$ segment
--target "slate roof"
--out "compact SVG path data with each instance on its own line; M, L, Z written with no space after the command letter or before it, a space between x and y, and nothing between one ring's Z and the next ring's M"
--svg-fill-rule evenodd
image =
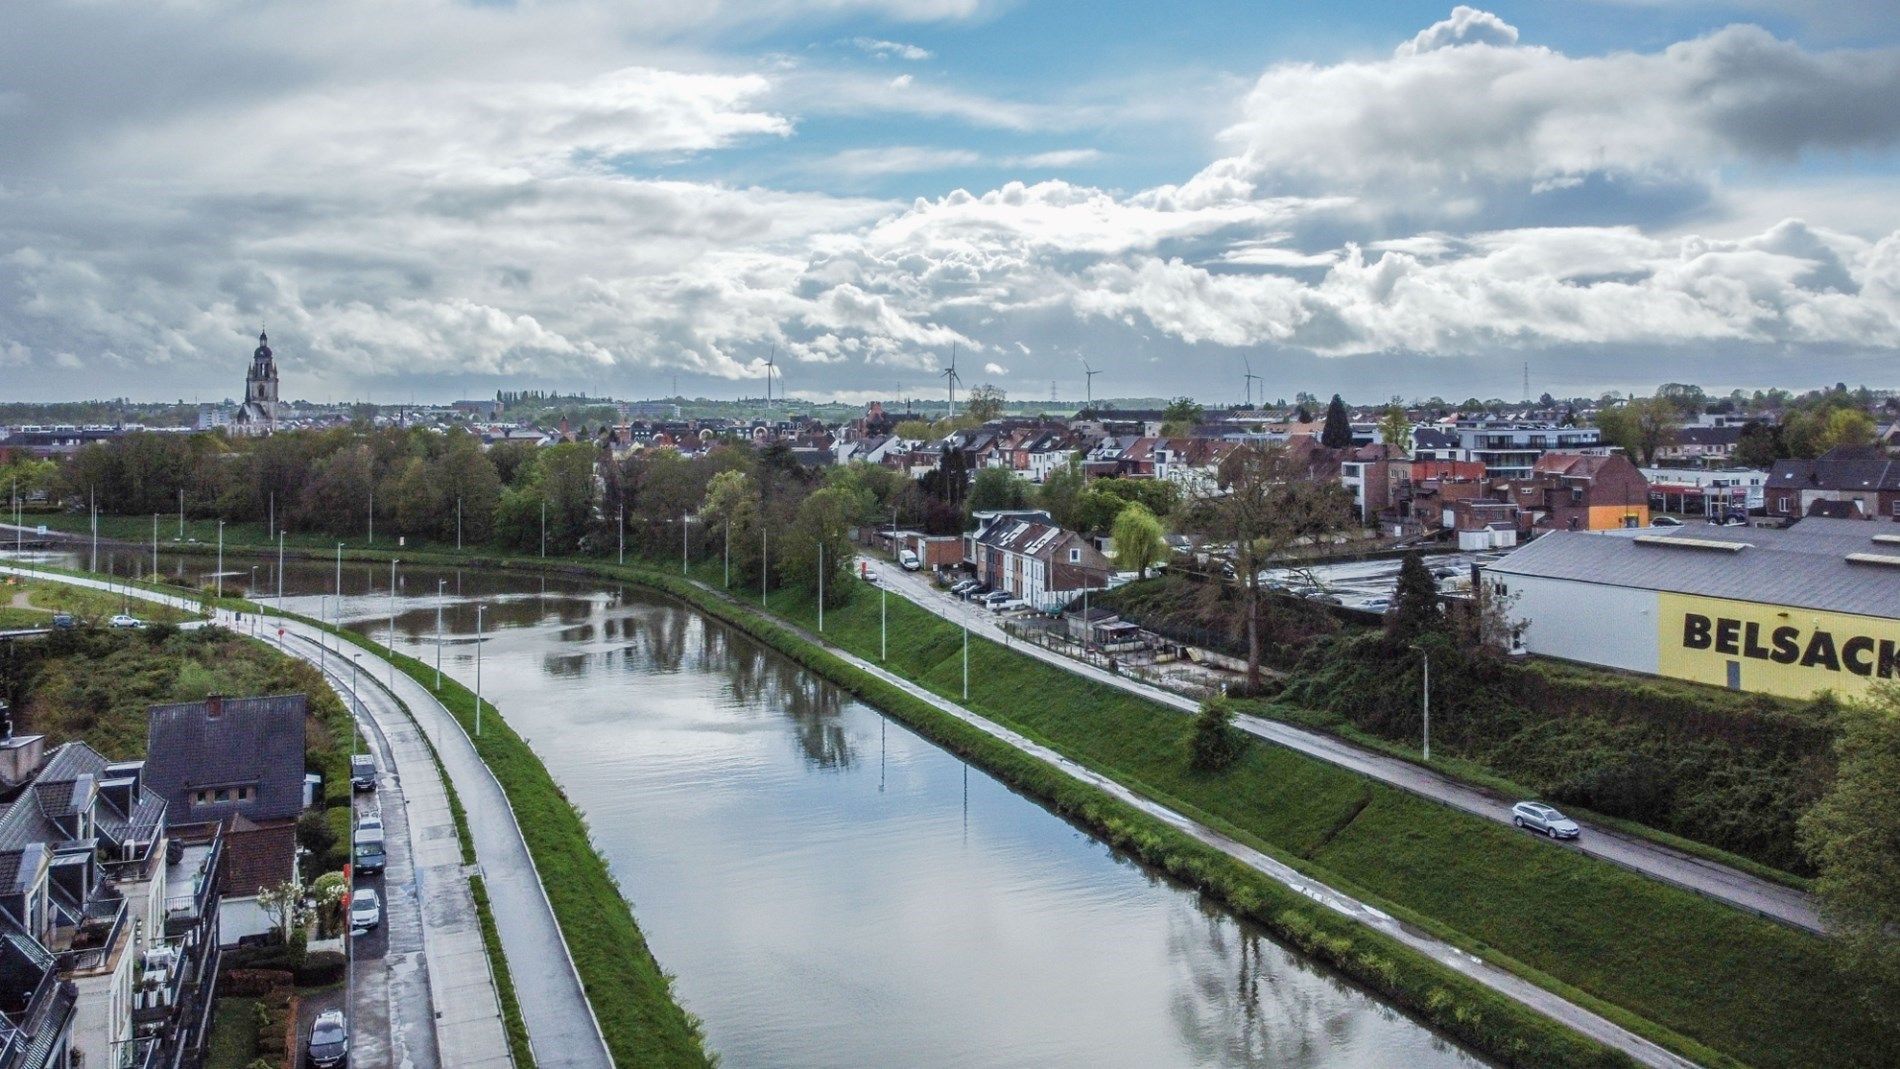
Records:
M302 694L220 699L221 713L210 716L207 702L154 706L148 711L148 738L145 783L167 801L176 820L211 821L241 812L255 821L297 817L302 808L307 697ZM251 801L192 805L188 794L196 787L254 784L257 792Z
M1739 424L1725 426L1691 426L1679 428L1675 433L1675 439L1672 445L1683 446L1731 446L1739 443L1743 429Z
M1873 522L1810 517L1786 529L1693 525L1680 528L1595 532L1557 532L1538 538L1488 567L1490 573L1544 577L1896 619L1900 619L1900 569L1856 564L1845 560L1849 553L1897 554L1894 547L1872 541L1875 536L1894 534L1895 526ZM1739 543L1749 547L1734 553L1641 543L1634 536Z
M1766 485L1770 487L1814 488L1837 491L1853 491L1900 490L1900 463L1874 447L1855 448L1838 447L1813 460L1780 460L1775 463Z

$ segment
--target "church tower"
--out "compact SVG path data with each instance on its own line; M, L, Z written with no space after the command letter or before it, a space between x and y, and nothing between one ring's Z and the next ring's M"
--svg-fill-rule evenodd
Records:
M278 375L272 351L268 344L267 334L261 331L246 378L246 398L232 418L233 433L246 436L270 435L276 429L279 393Z

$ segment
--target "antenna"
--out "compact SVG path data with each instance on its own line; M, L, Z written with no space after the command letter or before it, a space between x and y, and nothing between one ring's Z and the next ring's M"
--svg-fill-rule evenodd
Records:
M1250 360L1243 353L1243 362L1245 366L1245 372L1244 377L1246 389L1247 407L1252 408L1252 400L1251 389L1253 381L1262 381L1262 377L1251 372Z
M946 380L948 388L949 418L954 419L955 415L955 388L960 378L956 370L957 344L953 341L953 352L949 367L942 370L941 373Z
M1102 372L1091 368L1086 359L1082 359L1085 369L1086 384L1085 391L1085 406L1092 410L1092 382L1094 377Z
M1523 395L1526 402L1530 402L1531 396L1529 390L1529 379L1528 360L1523 365Z

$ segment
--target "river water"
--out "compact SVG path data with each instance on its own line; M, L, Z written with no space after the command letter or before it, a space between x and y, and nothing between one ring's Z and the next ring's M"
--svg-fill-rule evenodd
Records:
M1197 893L1120 855L1048 811L750 639L672 600L599 582L404 568L396 601L396 647L433 663L438 605L443 612L442 670L471 687L476 683L478 604L482 693L531 744L586 819L660 961L727 1067L1104 1067L1243 1066L1431 1069L1484 1064L1394 1009L1285 948ZM286 606L305 615L330 615L386 642L391 604L388 565L344 564L340 603L332 565L291 562L285 575ZM275 592L274 561L227 558L228 590L248 585L255 563L260 596ZM101 569L149 571L149 555L102 549ZM208 558L163 559L164 572L209 573Z

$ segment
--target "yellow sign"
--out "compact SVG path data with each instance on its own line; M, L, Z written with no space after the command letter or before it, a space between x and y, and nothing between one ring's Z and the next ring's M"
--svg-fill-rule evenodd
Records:
M1774 606L1757 603L1665 593L1659 595L1660 674L1740 690L1804 698L1827 689L1844 696L1862 696L1875 682L1900 680L1900 620Z

